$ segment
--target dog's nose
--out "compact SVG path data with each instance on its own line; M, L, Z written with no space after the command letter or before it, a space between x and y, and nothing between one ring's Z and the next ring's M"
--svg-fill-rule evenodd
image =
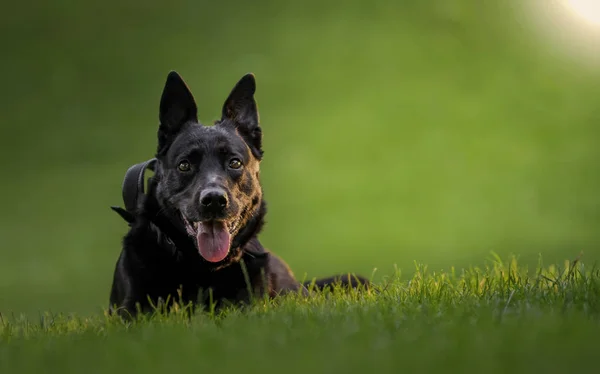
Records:
M210 189L204 190L201 194L200 198L200 202L203 207L214 209L221 209L226 207L228 203L227 197L224 191L220 189L212 188L214 189Z

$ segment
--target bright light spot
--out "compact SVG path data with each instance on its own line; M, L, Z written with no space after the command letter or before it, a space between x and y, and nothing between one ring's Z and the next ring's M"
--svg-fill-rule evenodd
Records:
M578 16L590 23L600 26L600 0L563 0L566 6Z
M531 30L534 42L555 57L559 58L565 62L576 62L578 66L588 68L600 73L600 0L506 0L510 2L517 20L523 28L525 38Z

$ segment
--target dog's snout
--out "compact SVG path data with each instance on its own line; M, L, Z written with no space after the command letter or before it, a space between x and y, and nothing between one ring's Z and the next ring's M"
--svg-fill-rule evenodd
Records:
M219 210L217 209L222 209L226 207L228 203L228 200L225 192L220 189L214 188L205 190L201 193L200 200L201 205L206 208L214 209Z

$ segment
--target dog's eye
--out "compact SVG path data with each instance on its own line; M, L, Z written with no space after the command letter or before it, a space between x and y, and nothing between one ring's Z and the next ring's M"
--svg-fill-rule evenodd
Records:
M238 159L236 158L232 158L229 163L229 167L233 169L238 169L242 167L242 162Z
M179 163L178 167L179 171L184 172L186 172L190 170L191 169L191 165L190 164L188 161L183 161Z

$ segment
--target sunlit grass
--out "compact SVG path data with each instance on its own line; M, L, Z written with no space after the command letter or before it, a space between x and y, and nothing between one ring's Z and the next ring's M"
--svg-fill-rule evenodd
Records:
M272 301L258 300L244 310L228 309L219 313L197 313L190 319L184 308L177 307L169 313L158 312L128 324L107 315L81 316L45 313L35 319L3 314L0 333L0 369L12 373L28 370L58 371L83 370L94 360L96 372L122 372L133 369L157 372L166 366L182 370L220 368L225 371L261 369L266 372L277 372L294 360L301 360L284 370L292 372L322 372L328 370L363 373L373 365L381 365L379 372L394 372L398 368L425 368L438 370L451 360L461 372L481 370L501 372L507 358L514 359L511 370L532 370L539 366L559 369L591 363L594 356L589 340L600 334L600 269L586 266L578 260L530 269L519 265L513 257L506 262L496 258L485 267L432 272L424 265L416 265L415 275L406 280L399 272L367 291L321 292L309 298L293 295ZM460 361L468 355L471 361ZM529 360L522 359L526 352Z
M520 253L520 264L534 264L537 252L553 263L584 250L589 262L600 254L598 161L600 157L597 99L600 95L600 76L574 62L565 62L546 50L514 14L513 1L475 2L471 0L409 1L281 2L263 1L241 4L191 2L178 6L116 1L101 2L111 17L98 16L86 1L46 10L46 2L34 0L7 13L2 71L15 72L5 76L6 96L0 103L4 132L0 226L0 308L34 317L41 311L89 313L107 304L113 273L127 225L108 208L121 202L121 183L128 166L152 157L156 146L156 118L162 85L169 69L180 72L196 96L200 118L207 124L218 118L225 96L243 73L255 72L266 154L260 171L269 211L260 242L283 258L297 275L324 276L347 271L365 274L378 267L377 282L397 265L410 277L413 259L434 269L478 265L488 251ZM551 28L562 37L567 30L555 26ZM128 6L136 11L113 11Z

